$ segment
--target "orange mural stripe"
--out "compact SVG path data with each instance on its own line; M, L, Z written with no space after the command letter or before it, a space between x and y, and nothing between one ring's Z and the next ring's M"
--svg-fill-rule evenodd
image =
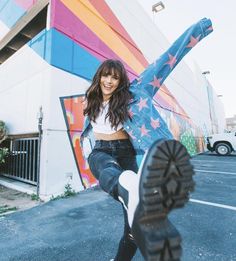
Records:
M98 13L94 8L88 1L72 0L69 1L65 0L60 1L73 13L88 27L104 42L124 61L139 75L145 68L130 51L124 43L122 42L117 34L107 23Z
M82 150L80 144L79 139L77 139L74 145L74 149L76 156L76 157L80 171L84 184L86 187L87 188L91 186L92 185L97 184L97 181L92 174L90 170L90 169L85 166L85 161L83 157Z

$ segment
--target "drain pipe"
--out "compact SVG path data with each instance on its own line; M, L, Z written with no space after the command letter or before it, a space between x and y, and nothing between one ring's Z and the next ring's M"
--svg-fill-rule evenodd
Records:
M42 106L40 106L38 114L37 113L38 125L39 136L38 143L38 149L37 166L37 197L39 198L40 179L40 158L41 146L42 134L43 132L42 127L43 115Z

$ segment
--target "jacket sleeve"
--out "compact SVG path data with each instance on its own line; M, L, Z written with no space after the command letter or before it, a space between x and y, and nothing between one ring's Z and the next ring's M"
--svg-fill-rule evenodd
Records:
M138 79L135 79L131 84L131 88L143 88L146 90L143 90L153 97L168 76L176 66L182 59L193 47L210 33L213 31L211 20L206 18L203 18L198 22L190 27L171 45L169 49L160 56L154 63L149 65L141 74Z

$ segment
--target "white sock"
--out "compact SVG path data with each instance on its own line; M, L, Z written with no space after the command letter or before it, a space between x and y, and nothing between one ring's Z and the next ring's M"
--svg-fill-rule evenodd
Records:
M139 202L139 183L141 175L143 165L145 161L145 159L148 153L148 151L146 151L142 159L142 160L138 173L136 173L130 170L123 171L119 178L119 182L121 186L127 190L129 194L128 204L128 208L125 204L123 200L119 195L118 199L122 202L124 206L127 211L128 217L128 221L131 228L132 225L135 211Z
M119 180L120 185L128 191L128 196L129 194L128 201L128 206L125 205L123 200L119 195L119 199L123 204L127 211L129 225L132 226L132 225L134 214L135 211L139 201L139 179L138 175L134 172L130 170L126 170L120 175Z

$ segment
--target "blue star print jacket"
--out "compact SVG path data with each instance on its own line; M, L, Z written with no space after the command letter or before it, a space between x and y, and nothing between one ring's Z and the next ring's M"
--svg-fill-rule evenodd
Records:
M143 154L151 145L155 140L163 138L164 139L170 139L173 137L165 122L155 108L153 98L163 82L175 67L181 60L196 44L210 33L212 32L212 22L208 19L204 18L190 27L173 43L169 49L165 52L152 64L148 66L140 76L131 83L130 90L132 92L133 98L130 102L129 107L129 113L132 119L127 119L124 124L124 128L129 135L134 148L138 154ZM91 131L92 127L87 116L86 118L83 131L81 135L81 147L86 150L85 146L88 146L85 141L88 137L91 145L91 140L94 140Z

